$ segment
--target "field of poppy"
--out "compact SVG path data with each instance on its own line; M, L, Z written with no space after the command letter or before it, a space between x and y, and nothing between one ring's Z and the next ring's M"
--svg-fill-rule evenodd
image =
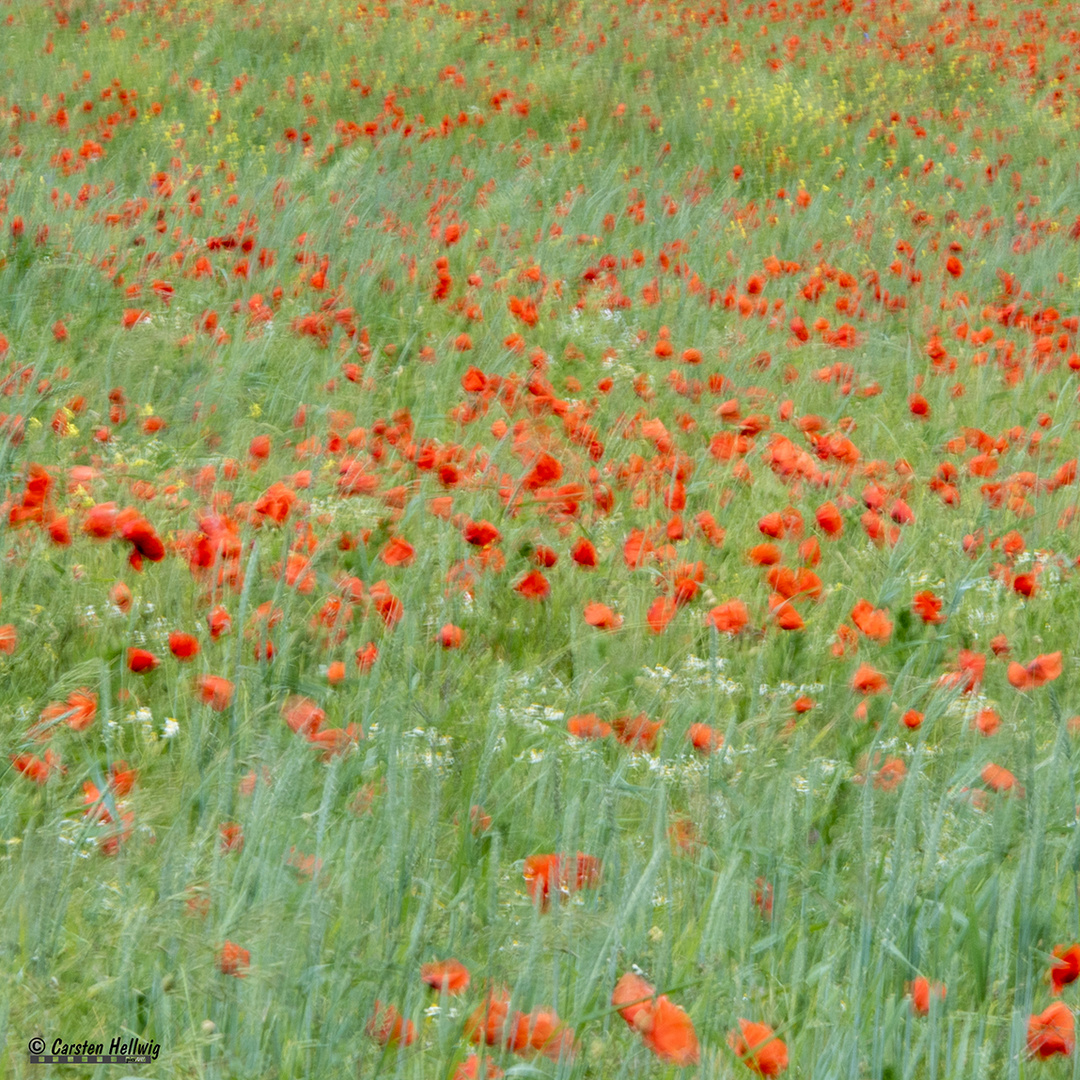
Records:
M773 1077L915 1080L1080 1076L1073 1015L1080 991L1080 807L1077 794L1080 529L1080 10L1073 2L806 0L651 2L368 0L0 0L0 528L0 706L6 767L0 785L0 1072L9 1077L117 1074L27 1064L27 1040L159 1043L152 1076L190 1078Z

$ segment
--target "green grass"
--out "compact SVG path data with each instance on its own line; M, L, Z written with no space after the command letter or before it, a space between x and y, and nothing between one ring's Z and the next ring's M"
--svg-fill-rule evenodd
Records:
M0 1071L6 1076L450 1079L472 1051L464 1025L490 985L509 988L513 1010L552 1009L575 1031L575 1053L557 1062L493 1046L484 1052L512 1077L750 1076L727 1043L740 1018L768 1023L789 1047L791 1076L827 1080L1080 1077L1080 1058L1029 1055L1028 1018L1051 1005L1052 948L1080 940L1080 837L1075 757L1077 487L1058 471L1077 455L1077 214L1073 4L762 6L154 3L27 5L0 1L0 468L4 493L0 615L18 639L0 658L0 712L7 767L0 782ZM618 977L635 968L692 1016L702 1060L685 1070L656 1058L609 1003ZM821 597L795 599L804 630L778 629L764 569L750 560L762 515L794 507L804 532L775 541L788 568L812 561L799 542L819 537ZM31 1066L28 1040L137 1038L161 1045L152 1066ZM542 911L522 875L529 855L579 852L601 859L601 881ZM144 513L168 550L136 572L129 542L86 535L86 511L108 501ZM581 713L664 721L653 750L572 738L565 721ZM327 756L282 718L293 694L318 703L326 730L357 724L363 737ZM872 543L861 521L876 484L915 513L895 542ZM31 732L43 709L83 687L99 697L93 724ZM464 997L442 999L419 980L422 963L454 956L472 972ZM378 1000L416 1025L412 1045L383 1047L366 1032ZM757 413L770 420L741 459L721 461L709 446ZM1007 665L1062 652L1062 677L1022 692ZM514 591L543 544L559 555L543 602ZM660 634L648 613L701 563L699 588ZM816 476L784 476L767 457L777 434L811 454ZM212 512L233 522L237 547L191 564ZM704 616L731 597L746 601L751 623L737 637L715 632ZM888 611L893 631L882 644L851 629L858 600ZM254 509L275 481L295 489L299 503L281 524ZM859 719L851 677L864 661L889 680ZM961 648L989 656L974 693L948 684ZM540 450L561 462L561 498L524 482ZM366 595L331 629L319 617L349 575ZM813 415L820 434L851 439L858 461L831 459L796 422ZM948 986L927 1017L914 1014L906 986L919 975ZM44 514L22 514L31 463L53 477ZM223 712L202 703L194 680L211 673L235 685ZM491 521L502 535L485 560L461 535L466 521ZM50 750L65 766L37 785L14 762ZM385 627L371 593L381 580L404 607L397 627ZM941 597L945 622L926 626L911 607L923 589ZM686 736L700 722L724 735L724 747L701 757ZM826 499L841 506L844 535L830 540L814 520ZM251 953L245 979L219 970L226 940ZM169 654L173 630L197 635L202 651L185 665ZM623 617L619 630L595 630L582 615L595 600ZM356 461L376 490L345 498L338 483ZM647 530L653 549L640 566L623 557L631 530ZM984 766L1007 767L1024 794L990 791ZM127 831L95 822L82 785L104 791L100 806ZM281 567L302 550L311 587L288 584ZM406 566L380 558L392 536L416 549ZM116 761L138 772L130 793L107 786ZM463 648L443 651L434 638L445 623L464 630ZM221 603L232 632L212 641L206 615ZM596 545L595 570L570 560L579 536ZM128 670L132 646L160 658L148 675ZM260 607L280 608L266 661ZM535 326L510 312L511 296L536 302ZM727 533L717 546L693 522L704 512ZM986 738L971 721L992 707L1002 727ZM893 758L907 770L893 790L876 771ZM998 463L993 477L967 468L981 448ZM299 332L298 320L323 312L325 337ZM226 824L242 827L242 850L221 850ZM354 654L372 641L379 659L364 673ZM471 366L485 373L487 392L462 388ZM1037 592L1026 598L1012 582L1037 569ZM266 460L249 458L255 436L271 439ZM117 581L131 589L127 611L110 599ZM452 283L435 296L440 256ZM66 517L70 545L49 535Z

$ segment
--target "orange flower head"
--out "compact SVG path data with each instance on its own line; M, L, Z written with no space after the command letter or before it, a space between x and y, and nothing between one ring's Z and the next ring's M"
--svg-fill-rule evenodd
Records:
M224 712L232 702L234 691L234 687L231 681L223 677L214 675L200 675L196 681L196 688L201 701L217 712Z
M917 730L921 725L925 717L923 713L914 709L910 709L905 712L901 718L902 723L911 730Z
M602 721L593 713L571 716L567 722L567 729L571 735L583 739L602 739L611 735L613 729L610 725Z
M405 1020L393 1004L382 1007L381 1001L375 1000L373 1012L366 1027L368 1035L382 1046L395 1045L402 1043L407 1047L416 1040L416 1030L411 1020Z
M586 622L597 629L608 630L617 630L622 626L623 618L606 605L598 602L589 602L584 609L584 617Z
M851 611L851 620L864 635L882 644L886 644L891 636L893 625L886 611L879 609L875 610L867 600L859 600Z
M533 855L525 859L523 875L533 902L539 900L542 910L547 910L551 894L566 896L588 887L595 887L600 883L601 865L599 858L578 852L575 860L556 854Z
M906 766L902 759L893 757L887 759L878 771L874 779L874 786L879 789L888 792L894 791L902 782L906 775Z
M250 954L248 950L243 948L237 944L226 940L219 952L219 969L223 974L241 978L247 977L250 964Z
M775 1036L774 1031L766 1024L749 1021L739 1018L740 1031L732 1031L728 1037L729 1045L751 1071L761 1076L771 1077L780 1076L788 1067L789 1061L787 1045Z
M465 965L455 959L424 964L421 969L421 979L427 985L451 995L457 995L463 993L470 984L470 974Z
M478 1044L482 1042L490 1046L506 1044L510 996L504 988L497 987L490 990L485 999L470 1016L465 1023L464 1033L471 1042Z
M706 615L705 620L707 626L713 626L719 633L726 633L733 636L741 632L747 625L749 621L749 613L744 602L739 599L731 599L715 607Z
M697 1064L700 1059L699 1044L693 1024L688 1014L665 995L661 995L635 1014L633 1025L640 1033L644 1044L662 1061L681 1066Z
M392 567L399 566L410 566L415 559L415 548L401 537L393 537L382 550L380 557L385 564Z
M941 983L930 983L928 979L923 976L919 976L908 985L908 991L911 999L912 1009L917 1015L928 1016L932 994L944 1001L946 994L946 986Z
M634 749L650 752L655 750L657 738L665 721L650 721L644 712L633 717L627 716L616 718L612 723L612 727L619 742Z
M851 683L851 688L867 696L887 692L890 686L884 675L867 663L862 663L853 676Z
M1008 665L1007 676L1011 685L1022 691L1040 687L1046 683L1057 679L1062 673L1062 652L1058 651L1052 654L1040 655L1025 666L1014 661Z
M629 1026L636 1028L636 1019L639 1013L651 1009L656 989L640 976L634 973L626 973L617 983L612 995L611 1004L619 1009L620 1015Z
M173 631L169 637L170 650L174 657L182 662L186 662L197 656L200 650L198 639L193 635L183 632Z
M1014 775L1007 769L993 763L988 763L981 772L981 776L985 784L992 790L999 793L1007 793L1014 792L1019 795L1023 795L1023 788L1018 784Z
M1055 1002L1040 1014L1030 1016L1027 1033L1027 1046L1030 1053L1042 1059L1046 1059L1057 1054L1065 1056L1071 1055L1075 1046L1075 1022L1071 1010L1063 1002Z
M1056 962L1050 967L1050 974L1054 996L1059 995L1065 986L1075 982L1080 976L1080 944L1074 944L1070 946L1060 945L1054 947L1053 954Z
M945 621L945 617L940 613L944 602L932 592L928 590L917 593L914 597L912 603L912 611L921 618L925 625L939 625Z
M564 1024L553 1011L542 1009L536 1009L528 1015L517 1014L513 1032L511 1047L516 1053L525 1054L532 1052L540 1053L554 1061L572 1056L574 1049L573 1031Z
M160 664L156 656L147 650L139 648L129 648L127 654L127 661L129 670L136 674L142 674L151 672Z
M515 591L523 597L530 600L539 601L547 599L551 592L551 587L549 582L539 570L534 570L525 574L514 587Z
M316 735L326 718L325 712L313 701L301 695L291 695L282 706L282 715L293 732L297 734L302 734L310 738Z
M463 646L465 638L464 631L455 625L448 623L441 628L436 636L436 642L445 650L452 650L459 649Z
M696 750L704 755L708 755L723 746L723 736L710 725L702 723L695 723L688 728L687 736Z

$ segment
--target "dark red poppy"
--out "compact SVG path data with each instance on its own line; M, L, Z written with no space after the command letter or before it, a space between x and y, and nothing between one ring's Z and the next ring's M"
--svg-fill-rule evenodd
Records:
M127 654L127 663L129 670L136 674L144 674L152 671L159 665L159 660L153 653L141 648L129 648Z

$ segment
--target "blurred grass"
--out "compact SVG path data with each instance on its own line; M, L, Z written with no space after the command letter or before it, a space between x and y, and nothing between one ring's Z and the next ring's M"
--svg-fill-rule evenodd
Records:
M794 1076L887 1080L1080 1075L1080 1065L1027 1062L1025 1020L1050 1000L1043 982L1053 944L1080 937L1071 681L1024 698L990 667L983 692L1005 721L990 745L969 730L960 700L935 690L946 657L1005 632L1019 658L1061 647L1074 664L1075 592L1066 580L1025 606L959 551L965 532L1005 529L968 484L959 515L915 487L916 527L894 551L848 537L825 550L826 593L803 636L768 634L732 642L704 629L696 607L657 638L646 627L653 571L625 571L619 549L628 531L665 515L621 498L612 517L588 523L603 565L586 578L568 562L566 539L532 507L512 518L490 485L455 490L455 510L501 528L508 569L466 600L443 595L443 580L466 546L424 508L443 489L425 473L398 520L363 500L334 500L331 462L314 462L311 521L324 531L374 529L369 551L319 550L310 598L274 580L293 534L264 527L231 637L206 647L193 668L235 680L235 712L219 715L196 703L189 672L169 662L148 678L129 674L123 654L133 641L166 656L168 631L203 627L201 595L180 557L132 574L117 547L80 538L64 553L36 534L12 532L0 575L4 618L19 626L18 653L0 659L7 752L30 750L22 733L44 705L83 685L102 695L94 728L60 736L68 775L37 789L9 769L0 788L3 910L0 1069L13 1077L50 1075L25 1064L25 1041L38 1031L78 1039L132 1032L163 1045L155 1075L202 1077L449 1077L464 1055L460 1029L488 979L511 987L515 1009L551 1004L578 1032L574 1062L517 1064L509 1075L624 1077L665 1072L610 1014L612 983L635 963L690 1011L703 1045L702 1077L740 1072L724 1041L740 1015L768 1020L791 1046ZM208 5L121 10L119 40L98 5L71 6L63 33L48 9L11 8L5 104L40 110L90 69L96 120L113 77L138 93L139 120L116 125L105 158L66 178L50 157L83 139L42 124L7 128L27 154L3 159L15 183L3 215L52 228L47 245L3 236L0 327L32 375L3 407L29 419L25 441L0 450L5 486L17 494L27 461L101 468L94 496L131 502L125 480L187 484L202 465L244 460L254 434L274 437L271 462L218 487L245 503L294 469L292 414L308 403L311 431L337 406L364 427L409 408L419 434L486 450L503 472L517 465L488 432L447 418L469 363L505 377L528 369L502 342L517 328L505 298L537 290L517 277L531 264L565 287L527 340L550 354L552 382L595 384L602 349L617 348L615 388L590 418L617 461L653 447L615 435L620 417L692 415L677 447L693 461L691 508L712 510L729 533L723 551L688 539L679 557L705 560L715 598L752 597L761 623L760 572L741 559L759 513L796 501L809 522L815 500L759 468L750 489L709 458L713 400L678 397L631 341L638 327L702 349L707 374L797 397L799 413L855 418L863 460L906 458L927 479L960 426L1029 428L1059 388L1045 437L1075 447L1075 388L1059 369L1006 390L992 364L923 385L933 415L919 427L902 410L941 312L932 273L903 312L872 307L860 347L842 354L817 342L790 354L766 321L707 304L665 274L658 305L642 305L662 247L686 240L686 263L721 291L774 256L801 261L800 275L768 282L768 296L810 314L797 292L819 261L887 277L898 239L910 239L926 269L930 235L964 242L969 320L1001 296L997 268L1016 274L1032 296L1073 312L1078 251L1060 226L1029 252L1013 251L1017 229L981 234L979 212L1014 221L1013 170L1061 227L1076 191L1064 120L996 78L978 53L962 74L944 62L883 63L875 51L824 47L860 17L838 11L795 26L808 65L769 72L770 20L759 10L691 37L674 9L531 5L475 13L394 5L377 18L348 5ZM389 581L407 613L392 635L371 616L349 628L347 683L330 692L319 670L329 658L308 626L340 570ZM288 329L326 297L302 292L294 259L300 234L329 264L372 342L362 385L344 384L342 332L323 350ZM849 668L829 655L828 636L862 595L897 618L891 644L859 653L889 673L893 692L870 707L881 726L853 724ZM122 759L137 767L134 835L108 860L82 816L81 782ZM374 119L390 93L411 118L483 112L448 139L359 141L318 165L335 119ZM212 279L188 279L170 259L182 237L226 235L251 216L276 266L243 281L218 254ZM603 860L603 884L542 915L531 906L521 871L528 854L582 850ZM447 254L457 293L477 271L482 322L431 300L430 206L441 193L470 228ZM642 712L667 723L655 756L570 740L564 718L591 710L605 718ZM294 691L320 700L331 726L363 725L355 752L324 763L282 723L280 703ZM155 208L108 226L175 156L179 202L197 189L206 212L153 227ZM628 261L636 248L649 256L618 271L634 309L604 314L593 296L573 310L580 275L608 252ZM474 973L469 998L430 1017L419 963L454 954ZM89 442L113 386L170 423L151 441L129 420L104 448ZM1044 496L1022 528L1028 549L1070 550L1076 529L1058 527L1069 493ZM548 602L530 607L508 586L541 540L561 551ZM392 1002L421 1028L416 1047L381 1051L363 1032L376 1000ZM243 615L266 601L284 610L273 665L254 661ZM845 397L810 376L840 358L883 387L881 398ZM988 754L1015 772L1027 796L970 804ZM914 586L939 588L955 609L936 632L903 619ZM897 793L851 783L873 754L903 753L909 772ZM925 1020L912 1016L904 985L919 973L948 984L948 999ZM244 303L284 286L272 331L248 340ZM589 599L611 603L627 620L619 635L595 634L579 617ZM699 761L684 740L692 722L711 722L726 736L726 751ZM72 441L53 436L52 413L77 392L91 402ZM249 978L222 977L214 957L226 938L251 950ZM415 566L388 570L375 556L392 531L417 546ZM163 535L192 527L191 508L155 499L150 513ZM463 653L434 650L433 633L446 620L466 629ZM805 683L819 707L789 733L790 701ZM993 188L982 175L999 142L1004 132L1012 159ZM966 180L961 191L922 180L926 157ZM700 839L687 853L669 843L668 826L687 817ZM356 675L351 652L377 639L381 657L369 676ZM136 595L129 615L110 610L106 592L121 577ZM282 141L312 111L312 158ZM530 102L528 117L488 106L502 86ZM231 338L217 347L193 328L212 309ZM935 11L904 13L908 41L930 34ZM76 198L83 183L97 188L83 209L55 210L51 190ZM219 827L241 823L244 850L221 854ZM178 286L167 310L146 287L159 274ZM1003 473L1035 467L1019 443L1002 457ZM924 726L910 737L896 719L908 706L926 710ZM237 796L239 776L266 768L273 782ZM120 310L146 305L152 323L121 330ZM771 918L751 902L760 878L774 887ZM644 405L630 382L649 372L658 398ZM322 864L310 881L289 864L297 851ZM564 149L577 117L589 120L576 153ZM449 63L469 76L465 90L437 76ZM474 804L493 817L482 836L469 827ZM1069 48L1047 33L1047 68ZM924 141L907 134L908 115L933 130ZM805 212L791 210L800 185L814 196ZM647 204L641 225L624 212L637 197ZM71 335L62 347L50 335L59 317ZM451 349L466 329L474 350Z

